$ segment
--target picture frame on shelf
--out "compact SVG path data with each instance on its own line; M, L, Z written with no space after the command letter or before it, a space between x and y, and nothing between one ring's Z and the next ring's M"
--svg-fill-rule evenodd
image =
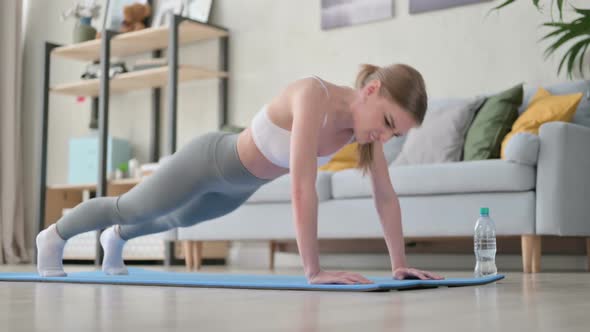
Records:
M169 15L171 12L177 15L182 15L185 7L186 0L159 0L156 5L156 9L154 13L152 24L153 27L167 26L169 23Z
M157 4L152 26L156 27L168 25L168 21L169 13L171 12L177 15L181 15L202 23L208 23L212 6L212 0L159 0Z
M208 23L212 5L213 0L185 0L185 4L183 12L183 16L185 16L193 20L203 23Z

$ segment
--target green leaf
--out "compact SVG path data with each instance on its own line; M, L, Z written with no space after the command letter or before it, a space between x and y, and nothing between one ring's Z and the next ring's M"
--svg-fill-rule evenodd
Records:
M497 10L498 10L511 4L515 2L517 0L507 0L497 6L492 8L488 13L488 16L492 11ZM539 0L532 0L533 5L539 10L541 9L539 2Z
M558 35L558 34L562 33L563 30L561 29L556 29L552 32L551 32L539 39L539 41L545 40Z
M576 37L576 34L570 31L571 32L565 32L562 37L549 46L545 52L546 56L550 55L567 42Z
M558 69L558 74L560 74L563 67L567 61L567 75L571 80L573 72L573 67L577 58L580 53L581 57L578 61L583 61L583 51L581 54L580 52L583 48L587 47L590 43L590 37L578 42L571 46L569 50L566 52L560 62ZM581 69L581 73L583 76L583 72Z
M127 162L123 162L119 164L117 168L123 172L127 172L128 168L128 164Z
M573 68L575 61L578 56L579 51L584 47L584 45L588 43L588 40L584 40L582 41L577 43L571 47L569 51L570 51L569 55L568 64L567 70L568 76L571 80L572 76Z
M563 8L563 0L557 0L556 3L556 4L558 8L560 20L563 20L562 10Z
M582 9L575 7L572 6L575 12L581 15L586 16L590 16L590 9Z
M550 55L566 43L577 38L590 35L590 16L583 16L571 22L554 22L544 23L543 26L548 27L554 30L547 34L540 40L545 40L551 38L559 38L546 49L545 53L546 57ZM589 10L587 14L590 14Z
M492 10L498 10L515 2L515 0L508 0L498 6L491 9Z
M486 15L486 16L490 15L493 11L497 11L502 8L511 4L515 2L517 0L506 0L505 2L497 6L490 9Z

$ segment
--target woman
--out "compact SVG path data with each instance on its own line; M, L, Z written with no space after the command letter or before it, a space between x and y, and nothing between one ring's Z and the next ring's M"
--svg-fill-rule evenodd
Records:
M197 137L177 152L154 173L128 192L118 197L104 197L92 199L79 205L37 236L38 258L37 272L43 276L65 276L62 263L63 251L66 240L80 233L106 228L100 238L105 254L102 270L108 274L126 274L127 270L122 259L123 244L129 239L178 227L185 227L229 213L241 205L262 185L291 171L292 179L292 202L298 247L303 263L305 275L310 283L372 283L357 273L323 271L320 267L317 236L317 217L318 201L315 186L318 166L326 163L339 149L355 140L359 143L359 167L371 176L374 198L384 231L394 278L441 279L439 275L410 268L406 264L399 202L391 184L382 144L393 136L403 135L422 121L427 107L427 98L423 79L419 72L407 65L397 64L382 68L371 65L363 65L357 77L356 89L332 84L314 76L296 81L290 84L255 116L250 127L239 134L216 132Z

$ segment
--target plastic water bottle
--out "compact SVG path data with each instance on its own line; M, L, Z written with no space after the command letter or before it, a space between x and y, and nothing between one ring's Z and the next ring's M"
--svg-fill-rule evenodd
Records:
M496 248L496 240L495 223L489 216L489 209L484 207L485 208L480 208L480 216L476 223L474 233L474 250L476 258L476 264L474 272L475 277L480 277L498 274L495 262Z

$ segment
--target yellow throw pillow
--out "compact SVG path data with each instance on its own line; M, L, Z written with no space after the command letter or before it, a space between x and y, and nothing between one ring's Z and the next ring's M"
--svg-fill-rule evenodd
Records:
M583 95L582 93L578 93L566 95L553 95L543 88L539 88L537 92L531 100L527 108L517 119L513 124L511 132L506 135L502 143L501 153L502 159L504 159L506 146L509 140L517 133L522 132L526 132L538 135L539 129L541 125L547 122L557 121L570 122Z
M345 146L336 153L328 163L320 167L319 170L328 171L337 171L356 167L358 162L358 156L357 149L358 143L354 142Z

